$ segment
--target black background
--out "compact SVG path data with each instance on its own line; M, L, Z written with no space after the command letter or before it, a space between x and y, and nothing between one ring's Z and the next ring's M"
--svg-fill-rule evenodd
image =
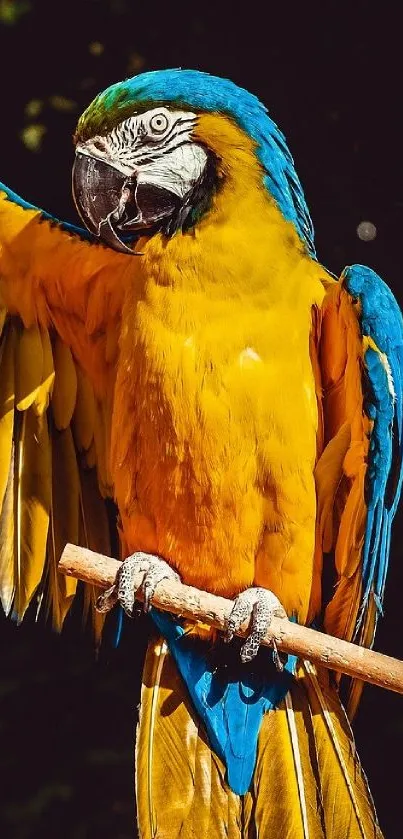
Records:
M77 221L70 194L71 139L78 115L100 89L137 71L174 66L190 67L229 77L260 96L288 139L316 229L318 258L335 273L354 261L369 264L385 278L402 304L401 245L403 234L401 28L396 3L377 4L373 2L245 3L237 12L233 4L213 3L132 2L128 0L71 0L64 5L50 0L0 0L1 179L26 199L69 221ZM73 839L128 839L133 836L133 742L145 624L129 627L117 652L107 642L97 659L89 637L81 633L78 618L72 617L61 637L29 620L20 628L1 620L0 743L1 836L14 839L34 839L48 836ZM367 687L355 726L357 742L387 839L401 836L401 756L403 752L403 697ZM377 633L376 648L402 658L402 514L395 526L385 614ZM355 229L362 220L370 220L378 230L374 242L360 242ZM27 128L34 123L47 130L35 152L26 146ZM33 116L31 101L40 100L40 112Z

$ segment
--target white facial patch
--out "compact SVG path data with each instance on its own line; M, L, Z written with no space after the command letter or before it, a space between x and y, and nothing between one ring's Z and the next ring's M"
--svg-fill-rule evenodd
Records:
M187 143L178 147L165 156L158 159L154 162L141 166L137 173L137 184L150 184L167 189L182 199L197 182L203 171L208 158L203 148L193 143Z
M193 112L171 111L163 107L159 107L138 115L130 117L120 123L106 136L96 136L85 142L77 145L76 151L103 160L127 177L135 176L139 184L150 184L169 190L180 198L185 196L201 176L207 160L207 155L203 148L192 140L192 132L198 116Z

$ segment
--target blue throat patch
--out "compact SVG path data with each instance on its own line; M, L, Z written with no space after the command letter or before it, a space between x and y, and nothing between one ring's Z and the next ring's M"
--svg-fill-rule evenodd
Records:
M311 256L315 258L314 235L313 226L305 200L303 191L294 166L294 162L282 133L269 116L265 107L257 97L228 80L198 71L190 70L172 69L144 73L109 87L95 99L96 104L107 111L126 107L132 103L173 103L205 112L218 112L233 118L237 123L257 144L257 156L265 172L263 180L265 186L278 205L285 219L292 222Z
M185 630L171 615L152 609L151 615L157 627L165 638L189 693L194 709L203 722L211 746L224 763L227 770L226 781L236 794L243 795L250 789L256 761L259 731L264 714L278 705L290 689L297 659L289 655L283 672L276 671L266 650L262 651L266 656L267 666L264 672L254 671L253 665L243 665L238 657L235 668L221 669L215 665L210 646L187 635ZM240 655L235 649L235 656Z

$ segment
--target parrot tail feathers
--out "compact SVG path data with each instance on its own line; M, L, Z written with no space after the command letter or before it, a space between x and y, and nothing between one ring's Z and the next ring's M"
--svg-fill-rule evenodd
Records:
M291 691L286 696L284 701L286 709L287 720L292 748L297 785L304 839L309 839L310 834L308 821L307 804L304 781L303 765L299 743L298 732L295 717Z
M372 839L381 839L382 835L377 819L372 799L356 751L352 733L336 691L328 685L327 673L318 674L309 662L304 662L291 689L279 706L264 716L259 736L259 745L253 785L244 799L244 806L248 799L252 799L254 833L240 833L241 839L248 839L252 836L266 837L291 836L295 839Z
M349 836L359 839L380 839L382 836L370 790L357 753L353 736L347 717L336 691L329 686L327 674L319 677L312 663L305 661L302 666L306 676L303 680L308 697L318 764L325 830L325 836Z
M161 637L150 642L144 666L139 727L136 748L136 786L137 812L140 839L192 839L208 836L212 839L240 839L242 818L240 797L229 789L224 779L225 769L222 762L211 749L203 729L192 709L187 691L165 641Z
M264 713L259 735L257 758L252 783L245 795L237 795L228 784L225 765L212 749L166 641L161 637L150 642L144 669L136 761L136 787L140 839L190 839L208 835L210 839L268 839L275 837L291 837L300 839L382 839L373 803L356 751L350 727L335 690L329 685L327 674L318 673L308 662L301 666L289 692L277 707Z

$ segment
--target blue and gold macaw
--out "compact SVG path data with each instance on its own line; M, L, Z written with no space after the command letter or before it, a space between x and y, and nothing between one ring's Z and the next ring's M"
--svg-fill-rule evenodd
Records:
M256 97L226 80L186 69L146 73L110 87L94 100L78 122L72 185L77 208L88 232L59 222L0 187L0 294L3 307L0 394L0 589L4 609L21 620L31 601L47 606L59 628L73 598L75 583L58 578L56 565L63 543L71 540L108 553L108 528L102 497L113 496L118 508L123 564L118 587L101 598L100 609L119 599L128 614L133 612L132 572L142 568L148 601L159 581L168 575L235 600L227 641L245 616L252 615L250 638L229 643L152 610L156 631L146 655L137 748L136 782L139 828L142 839L186 837L332 839L382 836L333 677L289 656L282 672L275 655L258 645L274 610L283 608L290 618L364 645L371 646L384 595L392 522L402 487L403 323L394 296L375 272L358 264L347 268L337 282L317 260L308 208L285 139ZM362 686L352 684L348 711L355 712ZM88 609L96 593L85 594ZM104 616L95 617L99 633Z

